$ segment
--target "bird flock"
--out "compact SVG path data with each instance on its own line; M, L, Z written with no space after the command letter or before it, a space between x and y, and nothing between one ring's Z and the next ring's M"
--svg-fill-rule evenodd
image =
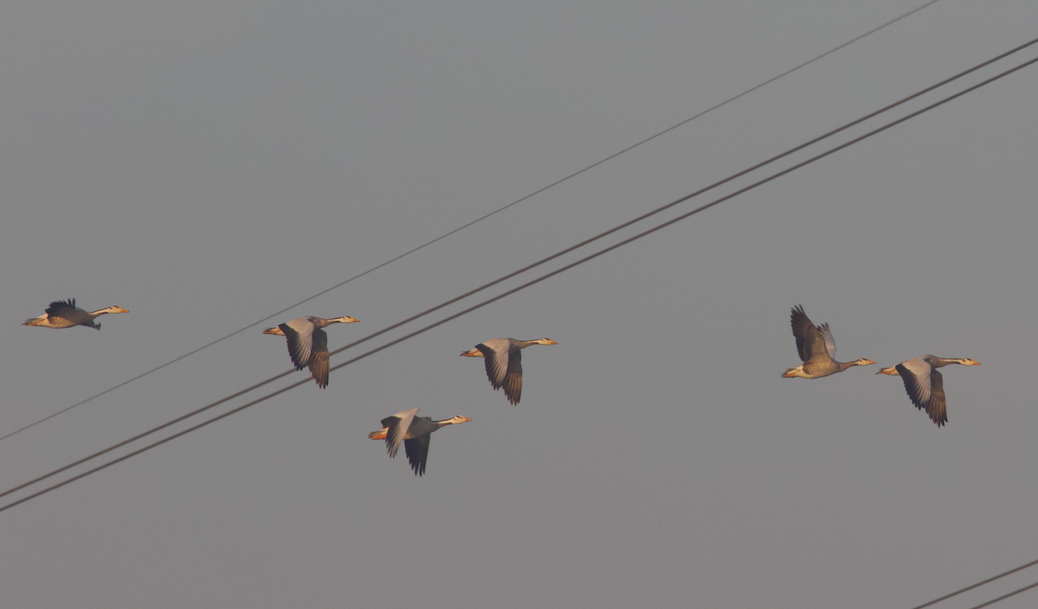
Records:
M814 379L832 375L856 366L873 365L875 361L864 358L849 362L836 362L836 343L828 323L815 326L800 304L791 310L791 325L801 365L785 370L781 377ZM349 324L360 320L347 316L328 319L305 315L267 329L262 333L286 337L290 360L298 371L308 367L315 382L321 389L327 388L329 381L329 354L325 327L336 323ZM876 373L901 377L912 404L925 411L938 427L947 424L947 406L942 374L936 369L953 363L971 367L980 363L970 358L942 358L931 355L923 355L880 370ZM384 440L388 454L393 459L403 442L410 466L417 477L425 474L431 433L443 427L469 422L472 418L461 416L440 420L417 416L419 408L412 408L381 419L382 429L369 433L369 439ZM509 403L517 406L521 397L523 375L521 350L532 345L558 345L553 339L518 340L513 338L492 338L459 355L483 358L488 379L494 390L502 389ZM93 321L99 315L127 313L126 309L116 306L90 311L78 308L75 299L51 302L42 316L28 319L21 325L62 329L80 325L100 330L101 324Z
M876 364L872 360L863 358L850 362L839 362L835 360L836 348L835 340L827 323L816 327L807 316L802 306L797 304L791 311L791 324L799 355L803 363L795 368L788 369L782 374L782 378L820 378L840 372L852 367ZM952 363L968 366L979 365L978 361L968 358L940 358L933 355L924 355L907 360L892 367L882 369L876 373L901 376L910 399L918 409L926 411L932 421L940 427L948 421L946 400L943 388L943 376L935 369Z

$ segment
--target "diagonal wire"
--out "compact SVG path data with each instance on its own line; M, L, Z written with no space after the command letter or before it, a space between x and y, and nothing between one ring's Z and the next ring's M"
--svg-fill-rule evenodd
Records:
M697 114L560 179L436 238L287 307L169 361L83 400L0 437L1 441L122 387L238 334L244 331L349 283L435 243L592 169L711 112L811 64L897 22L939 1L929 1L858 36L763 82L702 111Z
M1021 50L1038 43L1037 38L948 78L909 96L777 155L682 198L658 208L602 233L475 289L366 336L330 353L336 354L360 344L497 284L637 222L762 167L896 107ZM169 422L141 433L131 438L101 450L70 464L0 493L1 497L36 483L191 417L289 374L295 370L288 370L276 376L183 415Z
M1038 560L1033 561L1009 570L956 591L918 606L911 609L923 609L963 593L999 579L1006 576L1036 565L1038 565Z
M969 609L980 609L984 607L987 607L1001 601L1033 588L1038 587L1038 581L1029 585L1016 590L971 608Z
M752 184L587 256L454 314L330 368L334 370L344 367L466 314L584 263L737 196L862 141L1013 73L1038 61L1036 57L894 121L884 125ZM309 379L304 379L158 441L42 490L0 507L1 512L87 476L215 422L309 382ZM11 489L0 494L6 495L18 489ZM17 488L23 488L29 484L24 484Z

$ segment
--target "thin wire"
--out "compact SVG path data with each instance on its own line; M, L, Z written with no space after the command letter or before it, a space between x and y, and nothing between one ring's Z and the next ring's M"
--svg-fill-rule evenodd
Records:
M682 198L640 216L623 224L502 277L434 307L364 337L330 353L334 355L351 348L465 298L549 261L689 199L791 154L918 97L1038 42L1037 38L979 64L896 102L764 161ZM232 395L202 407L169 422L141 433L134 437L94 453L75 462L1 493L1 497L31 485L116 449L216 406L291 373L295 370L289 370Z
M1038 560L1033 561L1025 564L984 580L923 604L912 608L913 609L923 609L963 593L1022 570L1033 566L1038 565Z
M0 493L0 498L22 489L121 447L182 421L272 382L296 371L295 369L290 369L233 394L211 403L156 427L150 429L135 436L96 452L86 457L50 472L37 478Z
M969 609L979 609L989 606L1020 593L1033 588L1038 587L1038 582L1034 583L984 603L975 606Z
M899 105L971 72L1038 42L1038 38L1031 41L908 97L801 145L681 199L666 205L626 223L565 250L464 294L374 333L334 351L330 355L339 353L407 323L429 314L452 303L490 287L502 281L546 262L631 224L697 195L812 144ZM197 409L170 422L142 433L130 439L104 449L80 460L1 493L1 497L31 485L153 433L204 411L293 372L289 370L240 392Z
M334 355L447 306L582 247L720 186L801 150L921 96L953 81L1037 43L1038 37L1028 42L911 95L788 150L676 200L652 210L576 244L472 290L362 338L330 353Z
M454 314L330 368L330 371L339 369L427 331L586 262L737 196L873 136L1017 71L1038 61L1037 57L905 116L743 188L585 257ZM0 512L42 495L156 447L176 438L201 428L299 386L308 383L310 379L304 379L177 433L68 479L1 507ZM1 496L13 491L5 491Z
M514 201L421 245L298 302L165 363L72 405L0 437L1 441L124 386L236 335L244 331L351 282L435 243L592 169L730 103L889 26L939 1L929 0L928 2L788 70L717 104L693 116L560 179Z

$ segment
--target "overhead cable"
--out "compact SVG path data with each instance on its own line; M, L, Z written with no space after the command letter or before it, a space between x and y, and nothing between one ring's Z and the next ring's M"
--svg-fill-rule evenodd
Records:
M930 0L917 7L786 71L702 111L697 114L560 179L421 245L315 294L169 361L63 409L35 421L0 437L1 441L131 383L275 317L390 264L486 219L592 169L755 91L893 24L939 1Z
M981 609L995 604L1001 601L1033 588L1038 587L1038 582L1036 582L986 602L970 608L971 609Z
M1033 566L1038 565L1038 559L981 581L951 593L912 608L913 609L923 609L963 593L997 580L1001 578Z
M330 355L339 353L452 304L526 271L534 268L637 222L778 160L887 111L1037 43L1037 38L952 76L900 100L750 167L675 201L658 208L593 237L461 295L366 336L330 353ZM290 369L275 376L181 416L171 421L141 433L131 438L108 447L46 474L0 493L1 497L36 483L196 415L285 376L296 370Z
M999 74L871 131L736 191L580 259L454 314L330 368L336 370L439 326L445 323L584 263L721 203L873 136L1017 71L1038 62L1037 57ZM299 386L308 383L310 379L305 379L259 398L161 440L153 443L52 486L0 507L1 512L139 454L161 445L171 440L201 428ZM0 494L4 496L29 484L24 484ZM42 480L54 473L36 479Z

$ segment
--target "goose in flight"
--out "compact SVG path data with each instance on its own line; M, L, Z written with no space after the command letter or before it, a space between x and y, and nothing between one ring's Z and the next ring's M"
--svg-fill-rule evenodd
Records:
M935 369L950 364L958 364L966 366L980 365L978 361L968 358L940 358L933 355L926 355L913 358L891 367L880 370L876 373L894 376L901 376L908 394L913 404L920 410L925 410L933 422L940 427L947 423L946 398L943 386L943 376Z
M425 471L431 433L447 425L459 424L471 421L469 417L457 416L444 420L434 421L429 417L416 417L418 407L395 414L380 421L383 427L381 430L369 433L369 438L375 440L384 439L391 458L395 457L401 443L405 444L405 451L412 469L417 476L422 476Z
M459 355L467 357L484 357L488 379L495 390L502 388L509 402L515 405L520 401L522 385L522 379L521 349L531 345L557 345L556 341L546 338L526 341L522 341L511 338L494 338L479 344L474 348Z
M327 346L327 335L321 328L336 323L352 323L360 320L347 316L331 319L326 319L310 316L293 319L276 327L265 329L262 333L286 337L290 358L298 371L308 366L317 385L322 389L327 387L329 375L329 354Z
M782 378L793 378L797 377L810 379L822 377L841 372L851 367L875 364L876 362L864 358L845 363L835 361L836 347L835 341L827 323L816 327L807 316L802 306L798 305L792 309L791 316L792 332L796 340L798 352L803 364L795 368L788 369L782 374Z
M97 317L104 314L128 313L127 309L115 306L89 312L75 306L75 298L67 301L54 301L50 303L44 315L34 318L27 319L22 325L52 328L67 328L79 325L90 327L100 330L102 324L92 321Z

